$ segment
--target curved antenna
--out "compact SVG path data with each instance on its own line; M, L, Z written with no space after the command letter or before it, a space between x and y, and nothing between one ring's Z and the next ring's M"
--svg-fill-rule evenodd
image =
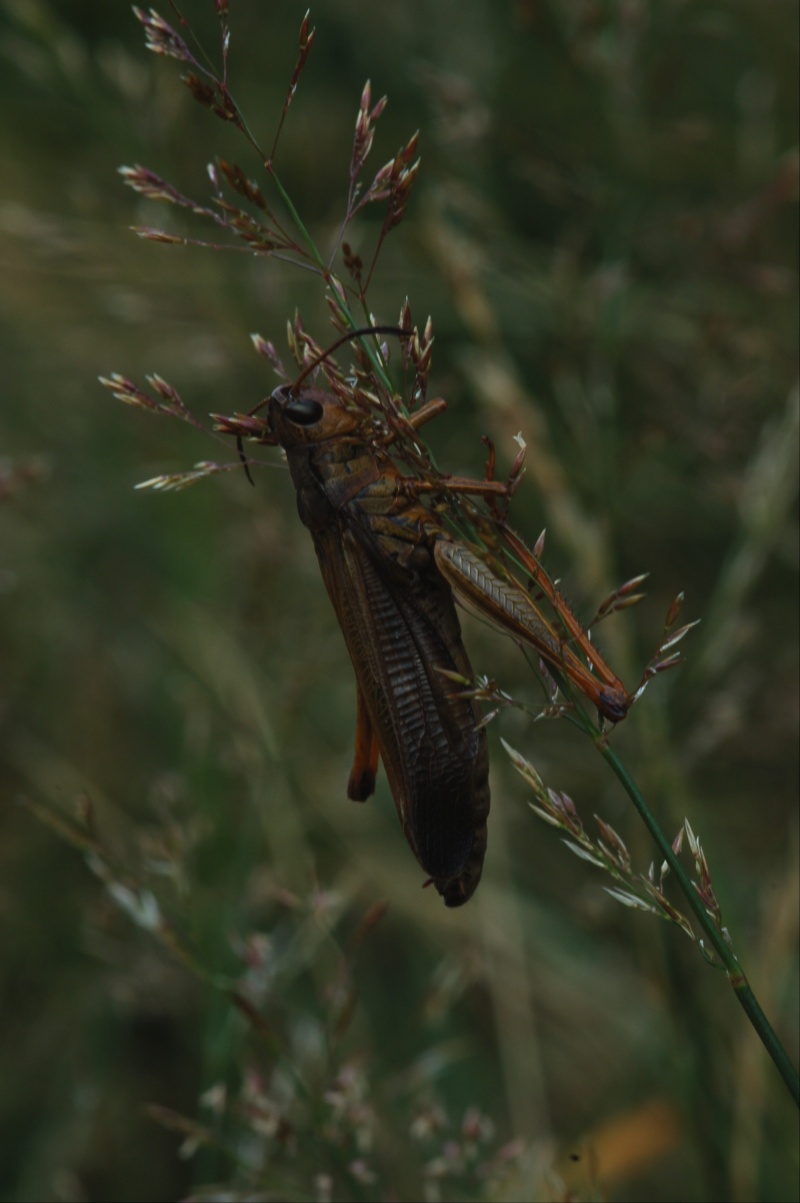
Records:
M340 337L326 350L314 359L303 371L291 387L291 391L295 391L303 381L335 351L344 344L356 338L372 334L391 334L400 337L404 335L410 338L413 331L395 326L380 325L360 328L349 332Z

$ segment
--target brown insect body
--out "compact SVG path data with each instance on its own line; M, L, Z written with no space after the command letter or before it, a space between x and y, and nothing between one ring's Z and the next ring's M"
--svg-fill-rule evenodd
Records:
M459 906L470 898L480 879L486 846L486 823L490 805L487 742L475 701L457 692L439 669L471 679L474 675L464 648L451 589L436 567L435 548L442 535L427 510L404 490L402 474L365 442L359 419L335 395L308 387L295 397L289 388L280 388L269 399L269 423L276 442L284 448L295 487L299 514L312 536L322 575L341 627L356 675L358 698L356 749L348 789L349 797L362 801L372 793L380 753L405 835L413 851L448 906Z

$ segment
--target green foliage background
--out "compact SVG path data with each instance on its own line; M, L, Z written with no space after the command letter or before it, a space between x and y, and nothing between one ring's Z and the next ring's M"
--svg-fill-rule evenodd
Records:
M5 1199L169 1199L235 1171L212 1151L181 1161L176 1137L143 1112L151 1102L205 1118L200 1093L273 1065L226 998L128 920L72 849L15 802L22 797L68 813L87 795L125 881L168 867L159 896L210 975L242 974L241 940L266 932L280 970L264 1011L284 1056L303 1058L323 1030L343 957L356 1006L341 1048L367 1079L379 1137L365 1157L381 1178L361 1186L348 1166L358 1150L327 1136L320 1112L271 1187L279 1197L314 1197L315 1174L332 1173L335 1198L419 1197L425 1168L473 1105L492 1117L498 1143L523 1136L531 1198L794 1199L798 1151L790 1100L725 984L676 929L623 909L603 893L604 881L535 819L497 741L498 730L590 819L596 810L622 834L644 871L653 853L613 780L567 726L506 715L493 727L493 801L485 875L475 900L454 914L423 890L385 785L364 808L344 799L355 707L352 673L284 472L261 470L252 491L238 472L165 497L132 492L134 482L219 454L192 430L119 407L95 383L98 373L163 374L199 412L247 410L274 386L247 339L254 329L277 343L296 307L323 344L327 318L317 282L263 260L141 243L127 227L176 220L122 188L115 167L136 161L205 196L205 162L220 153L257 172L245 149L179 85L177 65L148 54L128 4L0 0L0 270L0 437L0 785L0 1194ZM520 428L530 445L530 471L514 505L517 524L529 538L548 525L547 564L586 615L612 584L649 570L648 602L600 629L604 650L631 686L659 637L668 600L686 590L686 620L703 617L680 672L657 680L613 740L670 832L688 815L705 848L730 931L765 1009L797 1060L797 7L792 0L537 1L380 5L337 0L312 13L319 34L281 145L278 170L321 244L334 237L344 204L353 123L364 79L391 102L377 129L376 168L419 126L423 167L406 222L388 243L371 300L379 320L394 320L407 294L418 322L431 312L437 335L433 387L452 407L430 432L440 463L453 471L482 474L481 432L491 432L507 465ZM303 5L232 2L232 82L242 109L269 143L291 70ZM507 641L464 619L474 666L536 701L524 663ZM453 1122L429 1147L407 1135L414 1114L437 1101ZM389 911L352 954L348 941L365 911L385 899ZM215 46L213 4L184 0L195 29ZM444 1199L481 1192L478 1178L441 1187Z

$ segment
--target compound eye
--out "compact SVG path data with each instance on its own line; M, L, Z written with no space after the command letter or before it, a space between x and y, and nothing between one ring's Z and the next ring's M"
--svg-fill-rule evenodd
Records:
M321 419L324 412L322 404L315 399L307 396L298 396L287 401L283 408L283 414L296 424L303 426L311 426Z

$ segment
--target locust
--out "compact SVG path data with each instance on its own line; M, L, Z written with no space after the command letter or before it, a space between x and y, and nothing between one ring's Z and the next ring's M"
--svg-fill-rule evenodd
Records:
M459 907L470 899L480 882L487 843L487 820L490 808L489 761L485 726L474 691L454 687L453 681L470 682L475 677L462 638L454 596L523 643L535 648L551 667L574 682L612 723L623 719L632 699L591 642L544 570L509 528L506 538L559 617L556 623L547 620L531 596L510 574L502 575L471 548L454 537L423 498L436 491L507 499L519 482L519 470L505 482L448 477L434 482L403 473L387 452L391 437L379 441L364 414L336 393L305 384L308 368L295 384L278 386L265 402L266 415L215 416L218 430L284 449L295 490L299 517L311 534L320 570L355 672L357 696L355 748L347 789L348 798L363 802L374 792L379 761L383 763L404 834L416 859L448 907ZM444 401L427 402L406 420L413 431L442 411ZM383 331L378 327L346 336Z

